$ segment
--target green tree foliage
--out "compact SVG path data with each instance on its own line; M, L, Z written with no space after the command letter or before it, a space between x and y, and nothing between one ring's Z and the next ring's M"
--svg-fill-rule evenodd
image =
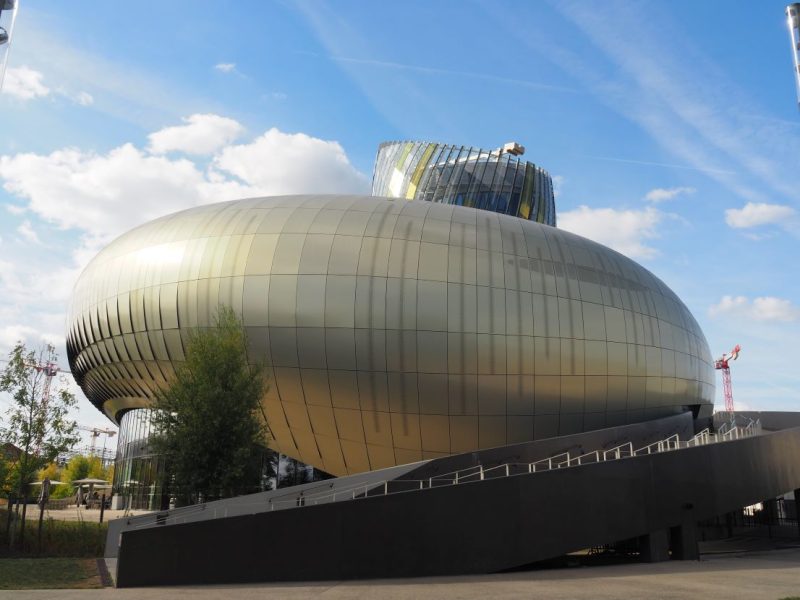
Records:
M47 370L41 367L45 365L57 365L58 358L53 346L47 345L36 351L30 351L19 341L10 353L8 362L0 377L0 391L9 393L11 401L0 429L0 440L11 443L21 449L19 456L12 460L11 468L15 491L19 496L28 492L28 485L34 478L38 470L54 460L57 456L73 447L78 442L77 424L68 418L68 411L77 403L74 395L68 391L63 382L54 377L49 388L49 395L47 388Z
M154 404L154 424L156 433L152 443L155 451L165 456L167 483L180 504L231 496L258 490L261 477L263 448L266 437L266 424L260 403L266 388L262 367L249 364L247 360L245 334L240 321L232 309L223 306L218 309L214 327L192 331L188 339L185 361L179 366L170 384L156 394Z
M64 468L62 474L62 482L71 483L76 480L83 479L89 477L90 466L90 462L88 457L81 455L77 455L72 457Z
M71 458L63 468L54 462L39 471L36 478L41 481L48 477L52 481L60 481L65 483L52 488L51 498L63 498L75 494L75 487L72 482L79 479L89 478L102 479L109 482L113 481L113 465L104 467L99 456L76 455Z

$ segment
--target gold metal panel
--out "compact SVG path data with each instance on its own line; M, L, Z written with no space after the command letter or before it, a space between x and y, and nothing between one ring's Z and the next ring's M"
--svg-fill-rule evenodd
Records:
M191 327L209 326L220 302L231 305L242 317L247 331L249 359L267 364L271 389L265 400L275 447L338 474L455 452L671 414L687 405L711 406L714 376L706 341L695 320L666 286L635 263L596 244L533 222L458 206L347 196L307 196L258 199L201 207L147 224L113 242L88 266L75 287L68 329L69 360L78 381L92 400L113 418L122 410L146 406L155 388L173 374Z
M440 243L435 243L421 242L419 249L419 259L418 278L422 280L426 280L446 282L448 279L447 275L448 271L448 246Z

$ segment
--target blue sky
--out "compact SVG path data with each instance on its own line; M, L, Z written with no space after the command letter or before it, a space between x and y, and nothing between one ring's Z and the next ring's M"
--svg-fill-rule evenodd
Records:
M754 409L799 410L800 371L794 364L794 343L800 333L800 289L797 260L800 238L800 123L783 2L486 2L249 2L229 3L172 0L146 12L137 3L21 1L0 109L0 348L4 354L17 338L63 342L66 305L75 276L100 247L136 223L196 204L256 194L368 190L376 145L390 139L420 139L493 148L513 139L527 146L526 158L546 168L557 181L559 225L621 250L653 271L683 298L704 329L715 356L740 343L744 351L732 371L737 405ZM104 418L83 399L78 419L87 424L104 424Z

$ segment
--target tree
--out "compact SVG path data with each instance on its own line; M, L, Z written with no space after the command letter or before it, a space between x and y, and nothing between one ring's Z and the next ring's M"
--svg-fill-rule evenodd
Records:
M27 494L27 487L39 469L51 462L60 454L69 450L78 442L77 424L68 418L68 411L77 404L75 397L59 380L49 383L48 368L57 365L57 355L52 345L46 345L37 351L30 351L19 341L10 353L7 365L0 377L0 391L8 393L12 398L6 414L6 425L0 429L0 440L14 444L21 450L12 465L16 493L20 496Z
M214 328L193 330L188 337L185 360L176 369L175 376L167 386L156 393L154 401L153 423L156 434L152 441L153 449L164 456L167 483L180 503L226 497L257 490L261 479L262 457L266 435L266 421L260 404L266 387L262 366L247 363L246 338L241 322L231 308L222 306L217 311Z
M67 483L72 483L73 481L87 478L89 475L91 465L88 457L81 455L74 455L67 463L62 472L63 481Z

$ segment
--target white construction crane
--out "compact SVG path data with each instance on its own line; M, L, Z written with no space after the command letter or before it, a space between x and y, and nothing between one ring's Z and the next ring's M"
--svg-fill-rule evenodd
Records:
M97 439L100 435L105 435L104 439L102 455L104 458L107 439L114 436L117 432L115 430L79 425L78 428L83 431L91 433L90 453L94 456L96 452L95 448Z

